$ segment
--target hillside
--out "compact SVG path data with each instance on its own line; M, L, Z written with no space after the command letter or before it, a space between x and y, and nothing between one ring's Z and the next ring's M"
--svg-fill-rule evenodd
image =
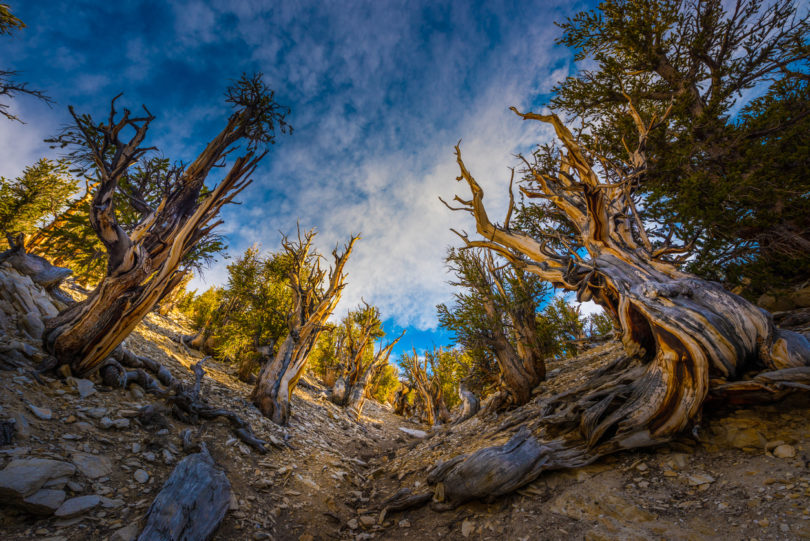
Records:
M234 438L226 422L209 420L193 427L175 420L164 408L164 400L133 385L126 391L106 388L101 383L34 374L35 362L43 357L38 342L29 336L32 318L20 313L21 298L47 312L48 293L5 266L2 271L4 384L0 389L0 420L15 420L16 434L0 450L3 469L16 460L48 459L66 463L70 474L45 484L51 490L64 490L66 499L90 495L63 517L33 515L11 506L4 506L0 518L5 539L134 539L154 497L184 454L181 432L191 427L233 484L231 506L214 539L621 539L797 539L810 536L810 512L805 504L810 494L810 399L796 395L777 405L714 409L708 406L698 432L657 448L620 453L575 470L547 474L515 494L488 502L473 502L445 511L437 502L405 511L380 514L381 504L402 487L424 491L426 471L438 460L505 440L504 426L515 425L536 415L536 400L498 419L473 418L458 425L431 430L394 415L388 407L369 400L359 421L329 402L317 381L296 387L291 424L284 429L263 418L246 399L250 388L235 378L231 368L208 360L200 394L215 406L230 409L249 422L258 437L279 443L265 455L255 452ZM191 366L203 356L175 342L175 337L189 332L178 314L167 317L150 314L127 342L132 352L158 360L179 379L192 382ZM618 346L607 343L573 359L550 364L550 381L537 389L538 396L567 389L610 360ZM164 411L158 423L144 424L138 412L150 404ZM71 295L82 296L74 286Z

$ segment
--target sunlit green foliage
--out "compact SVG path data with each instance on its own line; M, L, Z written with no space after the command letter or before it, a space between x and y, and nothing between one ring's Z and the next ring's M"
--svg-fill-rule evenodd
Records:
M21 176L12 180L0 177L0 234L1 232L0 247L6 242L5 236L21 233L29 236L58 216L66 207L78 190L77 181L68 173L68 165L60 160L56 162L43 158L33 165L25 168Z

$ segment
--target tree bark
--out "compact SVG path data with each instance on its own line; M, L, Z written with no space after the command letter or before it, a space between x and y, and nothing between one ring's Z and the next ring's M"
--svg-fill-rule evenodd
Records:
M563 212L575 230L578 247L564 254L525 234L490 222L483 205L483 191L464 166L457 148L461 177L473 191L472 201L457 200L475 217L478 232L488 240L468 241L468 245L493 249L515 264L563 288L578 292L578 301L594 300L618 321L626 355L603 375L576 390L549 400L545 406L548 415L533 425L533 431L524 428L506 444L455 458L436 467L429 479L442 485L443 494L452 501L501 495L535 479L543 470L581 466L611 452L663 443L689 426L698 415L710 389L740 379L751 370L768 370L770 383L789 380L810 365L810 343L804 336L776 328L771 315L713 282L708 282L680 271L668 256L679 249L665 244L655 248L647 236L630 194L630 181L645 165L643 149L649 127L629 104L640 133L638 148L630 156L629 171L615 182L601 182L583 149L555 115L518 114L523 118L550 122L565 149L557 177L530 166L528 170L539 190L524 192L530 197L543 197Z
M94 125L89 118L79 116L71 109L77 129L66 136L72 142L88 148L97 171L99 184L92 200L90 222L108 252L107 274L85 300L69 308L47 322L44 341L47 350L76 374L83 375L97 368L154 307L174 280L184 256L220 222L214 221L222 206L228 203L250 183L249 177L265 154L252 151L258 142L268 140L268 133L260 134L269 118L283 123L283 117L259 80L253 79L251 88L236 96L231 91L231 101L240 107L230 118L226 126L182 173L176 186L165 196L160 205L145 217L131 233L127 234L117 222L114 198L120 179L149 149L140 147L153 117L149 114L140 118L131 118L128 110L118 117L113 103L107 124ZM205 196L200 196L206 177L214 166L242 139L248 139L248 152L236 160L221 182ZM121 141L118 136L128 127L136 132L128 142Z
M285 425L289 422L291 397L295 387L305 367L312 347L338 302L345 284L344 268L354 244L359 237L352 237L340 256L334 249L335 266L329 272L328 287L323 290L321 283L327 273L320 269L319 259L310 253L314 230L307 233L302 238L299 230L298 243L291 243L285 238L282 244L295 263L289 281L293 296L293 307L287 319L289 332L274 358L263 365L250 398L264 415L277 424Z

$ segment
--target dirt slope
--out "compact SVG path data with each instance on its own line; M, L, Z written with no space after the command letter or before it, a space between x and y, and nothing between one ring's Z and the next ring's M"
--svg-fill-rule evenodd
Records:
M426 507L388 515L380 525L377 504L401 487L424 489L425 470L436 460L500 441L492 432L502 423L531 417L531 407L518 410L495 421L475 418L457 426L437 430L422 440L399 429L427 430L392 414L390 410L370 400L359 423L329 402L317 384L296 390L291 425L283 429L262 418L246 400L250 388L236 379L229 367L210 362L201 393L214 404L231 409L248 419L258 435L288 442L290 448L258 454L234 439L224 421L209 422L194 428L231 481L234 491L231 509L214 540L259 539L591 539L798 539L810 537L810 421L810 401L805 395L774 406L707 412L697 439L687 437L656 450L627 452L578 470L548 474L518 493L489 504L478 502L440 513ZM0 469L16 458L38 457L83 464L64 487L67 496L100 495L102 504L72 518L38 518L8 506L0 509L2 539L50 539L54 540L131 539L152 500L182 455L179 432L189 426L167 417L164 425L143 427L133 418L139 407L163 402L135 386L127 392L107 389L97 382L87 397L88 385L49 377L38 383L30 372L34 362L0 374L0 420L15 418L19 429L13 442L0 448ZM172 340L175 335L189 331L172 319L150 314L127 343L134 352L159 360L181 379L192 380L190 366L201 357ZM563 388L611 358L613 346L606 346L552 367L547 390ZM1 342L24 338L3 336Z

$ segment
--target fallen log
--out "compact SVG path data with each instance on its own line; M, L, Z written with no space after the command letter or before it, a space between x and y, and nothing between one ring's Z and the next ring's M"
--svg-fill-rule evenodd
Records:
M145 527L139 536L137 541L203 541L211 539L229 508L231 496L231 485L225 473L217 466L204 445L202 452L190 455L181 460L163 486L147 512Z

